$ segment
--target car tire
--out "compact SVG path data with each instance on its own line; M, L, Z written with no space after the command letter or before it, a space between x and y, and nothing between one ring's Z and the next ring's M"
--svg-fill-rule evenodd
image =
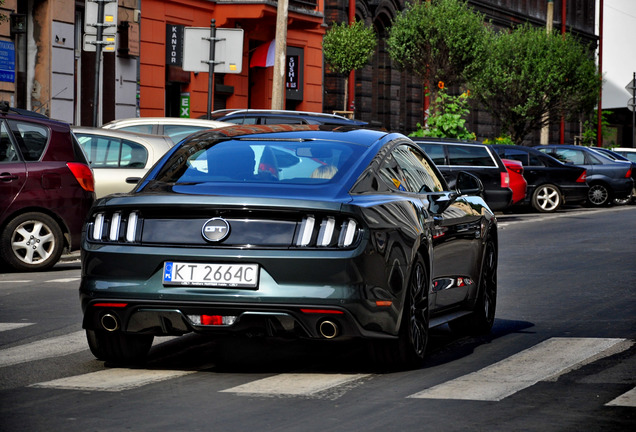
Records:
M405 298L400 327L397 340L385 341L375 341L374 346L375 361L382 367L396 370L419 368L422 364L425 356L429 333L429 305L428 305L430 282L424 260L418 255L413 267L412 273L408 285L408 291Z
M45 214L37 212L29 212L17 216L7 224L0 237L0 252L4 261L16 271L43 271L51 268L59 261L64 248L64 237L61 228L53 218Z
M110 332L103 330L86 330L86 335L88 344L91 351L96 358L100 360L117 364L140 364L144 362L151 347L154 337L151 335L145 335L129 334L119 331Z
M588 191L588 204L595 207L601 207L609 205L612 201L611 194L609 188L605 185L601 183L597 183L591 185Z
M494 323L496 307L497 291L497 251L494 240L489 236L485 244L480 277L478 295L474 310L469 314L455 320L449 322L450 329L457 334L474 336L489 333Z
M551 213L557 211L561 206L563 202L563 199L559 189L555 185L549 184L545 184L536 188L532 197L532 205L535 210L545 213Z

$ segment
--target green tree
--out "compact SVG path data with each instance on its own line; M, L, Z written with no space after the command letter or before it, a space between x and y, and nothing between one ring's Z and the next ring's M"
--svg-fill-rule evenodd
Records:
M431 88L431 83L445 82L447 86L458 86L467 82L466 67L474 62L480 51L487 33L483 16L468 7L464 1L452 0L433 0L429 2L415 0L406 5L405 9L396 16L390 28L387 41L388 51L394 63L399 69L408 71L418 77L424 86Z
M348 110L346 106L348 94L348 81L350 72L361 68L365 66L373 56L377 42L374 30L360 21L356 21L350 24L344 23L334 23L332 27L326 33L323 39L323 53L325 61L332 71L344 75L345 79L344 110Z
M503 133L509 135L516 144L521 144L529 133L550 122L548 114L559 117L574 118L591 111L596 103L601 82L595 63L588 49L568 34L564 36L556 33L547 34L545 30L525 24L507 32L493 33L480 53L479 61L470 65L468 74L471 78L471 89L487 111L500 120Z

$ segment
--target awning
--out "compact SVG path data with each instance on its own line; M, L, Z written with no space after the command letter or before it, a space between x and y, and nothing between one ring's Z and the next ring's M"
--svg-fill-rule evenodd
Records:
M275 38L271 41L263 44L256 48L252 55L250 62L250 67L269 67L274 65L275 51Z

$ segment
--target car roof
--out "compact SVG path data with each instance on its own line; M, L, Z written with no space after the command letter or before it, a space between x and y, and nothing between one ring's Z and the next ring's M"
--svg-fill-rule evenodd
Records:
M327 120L332 119L336 119L344 121L348 121L354 123L367 123L360 120L352 119L336 114L316 112L289 110L254 109L224 109L214 111L210 114L215 118L219 118L236 114L264 114L272 117L281 116L309 117L320 118Z
M71 128L73 132L88 134L99 135L134 140L137 138L148 141L166 141L173 144L172 140L168 136L132 132L121 130L79 126L72 126Z
M230 123L213 120L188 118L170 117L138 117L136 118L129 118L114 120L103 125L102 127L106 129L116 128L130 125L153 124L186 125L193 125L208 126L212 128L228 126L232 124Z
M411 137L412 140L416 142L421 142L437 144L450 145L457 145L455 144L463 145L482 146L487 147L490 145L477 141L472 141L450 138L426 137Z

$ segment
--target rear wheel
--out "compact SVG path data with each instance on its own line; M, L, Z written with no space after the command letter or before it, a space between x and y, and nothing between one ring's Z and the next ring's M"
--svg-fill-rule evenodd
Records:
M559 189L555 186L551 184L545 184L538 187L534 192L532 198L532 204L535 209L540 212L555 212L562 204L563 200Z
M497 290L497 250L494 241L489 236L484 249L484 256L482 262L479 291L475 308L471 313L449 323L451 330L460 334L476 335L489 333L494 323L496 306Z
M14 269L18 271L41 271L49 269L57 263L64 249L64 237L61 229L55 220L46 214L35 212L28 212L20 215L11 220L6 226L0 237L0 252L5 262Z
M127 334L120 331L109 332L104 330L86 330L86 334L89 347L95 357L100 360L121 364L138 364L143 363L151 347L154 337L150 335Z
M599 183L591 185L588 191L588 203L593 206L599 207L608 205L611 201L611 197L609 189L603 184L597 184Z
M421 367L425 356L429 332L429 320L428 291L430 284L427 270L423 260L419 254L414 265L408 286L408 290L405 300L399 332L397 340L389 341L376 341L374 347L376 358L381 365L385 367L401 369L409 369Z

